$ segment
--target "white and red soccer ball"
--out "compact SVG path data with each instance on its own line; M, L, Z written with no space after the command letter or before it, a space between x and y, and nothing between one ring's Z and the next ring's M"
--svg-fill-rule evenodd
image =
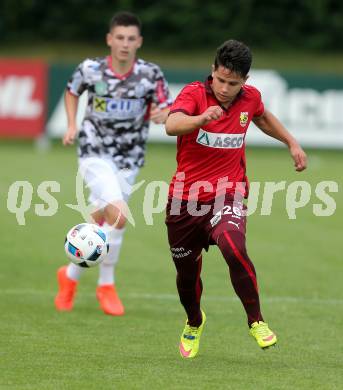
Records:
M105 232L97 225L88 223L82 223L71 228L67 234L64 247L68 258L75 264L81 267L86 267L86 268L95 266L101 263L107 254L109 246Z

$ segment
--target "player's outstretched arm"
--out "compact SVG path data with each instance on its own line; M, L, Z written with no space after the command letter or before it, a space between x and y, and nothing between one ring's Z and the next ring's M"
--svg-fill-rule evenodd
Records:
M253 121L257 127L258 127L266 134L282 142L288 146L291 155L294 161L296 171L303 171L307 166L307 157L305 153L299 144L296 140L286 129L278 119L270 112L266 110L262 116L253 118Z
M63 138L63 143L64 145L68 145L73 144L77 134L77 127L76 118L78 106L79 97L74 95L67 90L65 93L64 99L67 118L68 127L66 132Z
M182 112L177 112L171 113L167 119L166 124L166 133L171 136L185 135L190 133L204 125L205 125L214 120L218 120L221 116L223 114L223 110L218 106L210 106L203 113L199 115L193 116L188 115Z

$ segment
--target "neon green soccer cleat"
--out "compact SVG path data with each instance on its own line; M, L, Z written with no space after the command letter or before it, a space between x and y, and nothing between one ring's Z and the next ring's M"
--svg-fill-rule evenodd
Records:
M183 358L194 358L197 354L199 349L200 339L206 319L205 313L201 309L202 317L202 324L198 327L193 327L187 324L187 320L185 327L181 336L179 348L180 353Z
M261 321L257 322L252 323L250 330L250 334L255 338L259 346L263 349L265 349L276 344L277 342L277 338L275 334L269 329L268 324Z

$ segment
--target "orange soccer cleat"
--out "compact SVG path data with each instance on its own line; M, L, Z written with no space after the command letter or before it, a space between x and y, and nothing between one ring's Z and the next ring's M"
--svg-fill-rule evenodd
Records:
M114 285L110 284L111 285L106 285L98 286L96 290L96 296L100 304L101 309L103 310L105 314L116 316L122 316L124 313L124 308L122 303L117 293Z
M58 311L71 311L73 307L74 299L78 282L68 278L67 273L67 266L63 266L58 269L57 274L57 278L59 290L55 298L55 306Z

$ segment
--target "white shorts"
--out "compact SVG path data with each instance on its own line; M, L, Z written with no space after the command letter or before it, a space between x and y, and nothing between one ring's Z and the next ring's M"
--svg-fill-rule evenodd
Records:
M85 158L79 158L79 171L88 189L90 190L89 201L96 209L102 209L107 205L119 201L123 201L127 202L131 193L134 182L139 171L139 167L132 169L125 169L119 170L115 164L111 159L104 157L89 157Z

